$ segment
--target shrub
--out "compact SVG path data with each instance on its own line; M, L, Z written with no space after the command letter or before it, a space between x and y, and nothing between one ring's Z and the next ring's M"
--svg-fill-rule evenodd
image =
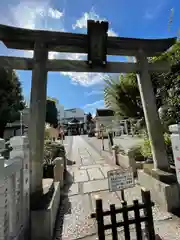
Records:
M150 141L147 136L146 138L145 136L143 144L142 143L141 148L140 150L142 154L145 158L152 158L152 154L151 150ZM172 148L170 136L168 133L165 133L164 136L164 140L166 148L166 150L167 154L172 156Z
M144 157L141 152L141 147L139 146L135 146L137 147L133 147L131 150L132 153L134 157L135 161L144 161Z
M50 133L49 128L45 128L44 139L46 140L50 139Z
M57 157L65 157L65 151L64 146L58 143L49 141L46 141L44 147L44 164L53 164L54 159Z
M141 146L140 151L142 155L146 158L152 158L152 154L151 150L150 141L148 138L144 138L144 141L142 145Z

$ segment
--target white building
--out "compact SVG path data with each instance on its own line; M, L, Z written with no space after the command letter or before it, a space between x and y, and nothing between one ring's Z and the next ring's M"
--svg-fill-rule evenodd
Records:
M105 128L109 126L110 125L112 125L112 121L115 119L114 115L114 111L113 111L109 109L96 109L96 118L95 116L96 122L96 132L99 133L100 131L100 125L102 124ZM98 136L99 138L99 135Z
M55 102L57 110L57 118L59 123L62 123L64 118L64 105L60 104L58 99L54 98L47 97L49 98L46 99L49 99Z
M84 123L86 118L85 119L85 114L83 110L80 108L71 108L73 109L68 109L64 110L64 123L68 123L70 121L74 118L75 118L79 121L83 123Z
M20 113L20 120L18 120L12 123L7 123L4 133L4 134L3 138L7 140L12 137L15 136L27 135L29 121L30 109L28 108L23 109Z
M56 103L56 106L58 114L58 122L62 123L64 118L64 106L63 105L58 103L57 105Z

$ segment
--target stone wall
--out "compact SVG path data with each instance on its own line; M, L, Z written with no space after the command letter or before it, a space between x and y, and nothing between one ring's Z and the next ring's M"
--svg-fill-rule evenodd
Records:
M0 214L0 226L1 224L0 233L0 239L15 239L19 240L22 239L27 230L28 232L30 211L29 206L29 195L30 177L29 154L28 141L27 137L14 137L10 139L10 143L13 149L10 154L10 158L6 161L1 155L0 164L0 205L1 209ZM5 148L5 141L1 140L1 144L1 148ZM2 141L4 141L3 145Z

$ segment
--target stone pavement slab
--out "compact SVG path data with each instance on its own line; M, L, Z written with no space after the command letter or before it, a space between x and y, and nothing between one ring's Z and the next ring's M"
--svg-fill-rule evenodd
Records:
M87 169L87 170L90 180L104 179L104 175L102 173L99 168L89 168L91 169Z
M92 165L94 163L92 159L91 160L90 156L86 157L82 157L81 155L81 159L82 165L87 165L85 166Z
M103 159L101 159L97 161L96 160L94 164L98 165L99 163L100 165L104 164L105 160Z
M90 168L99 168L103 165L99 164L93 164L95 165L82 166L81 166L78 168L82 170L85 169L86 170Z
M69 189L68 194L69 196L78 194L79 192L79 184L77 183L73 183Z
M88 175L86 170L78 170L74 171L74 178L75 182L85 182L89 180Z
M83 193L90 193L100 191L107 190L108 188L108 181L107 179L103 179L101 180L97 180L86 182L84 182L83 187Z
M107 177L107 172L111 170L113 170L119 168L114 166L108 165L103 165L105 166L101 166L101 170L103 173L105 177L106 179Z

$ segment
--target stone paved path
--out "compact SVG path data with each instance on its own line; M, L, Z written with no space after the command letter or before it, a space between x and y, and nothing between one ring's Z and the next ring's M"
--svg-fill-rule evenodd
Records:
M57 220L55 232L55 240L73 240L78 239L91 240L98 239L96 235L97 231L95 220L89 217L91 213L95 211L95 199L97 195L103 199L103 209L109 209L109 205L113 203L117 206L121 206L120 199L120 192L111 193L108 190L107 171L118 168L118 166L111 165L106 162L99 153L80 136L75 136L71 141L66 141L72 145L71 153L69 157L71 161L76 161L76 165L68 165L68 171L67 173L68 183L65 189L60 211ZM161 211L157 204L153 209L153 213L155 225L156 233L160 235L165 240L170 240L180 239L180 224L179 220L175 219L168 213ZM140 194L140 188L137 184L136 187L125 191L125 197L130 205L134 199L141 199ZM122 229L119 229L119 239L124 239ZM134 228L131 229L132 239L136 239L135 237ZM109 231L107 233L107 240L112 239ZM110 219L105 217L105 223L109 223ZM117 220L121 220L121 216L117 216Z

